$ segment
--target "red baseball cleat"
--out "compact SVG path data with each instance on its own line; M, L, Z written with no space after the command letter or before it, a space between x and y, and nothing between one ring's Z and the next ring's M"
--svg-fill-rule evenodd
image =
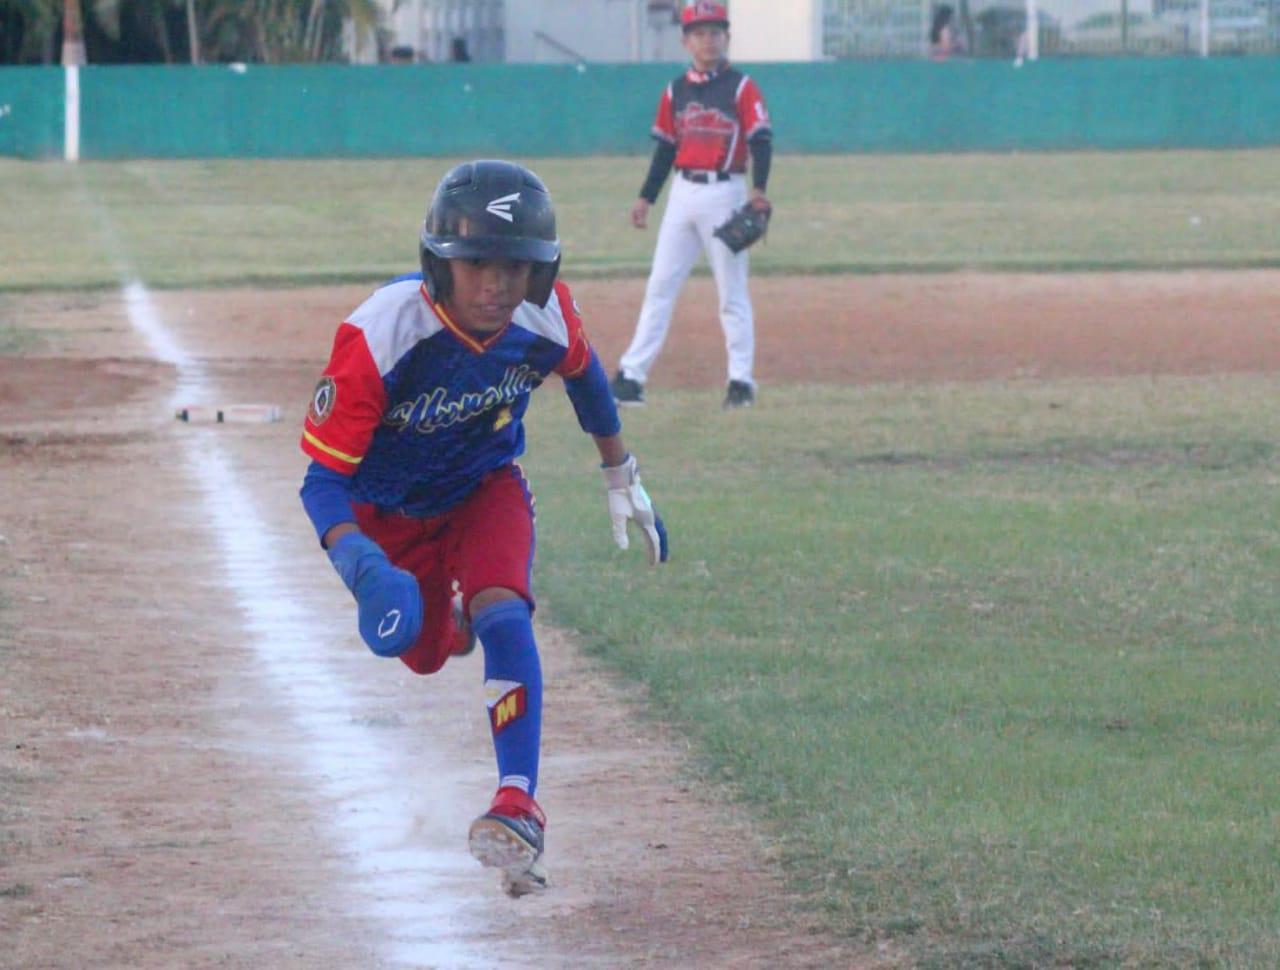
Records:
M469 851L483 866L501 869L503 876L503 888L512 898L546 889L547 875L539 860L543 852L546 821L545 815L534 799L522 790L510 786L498 789L488 812L473 821L469 831Z

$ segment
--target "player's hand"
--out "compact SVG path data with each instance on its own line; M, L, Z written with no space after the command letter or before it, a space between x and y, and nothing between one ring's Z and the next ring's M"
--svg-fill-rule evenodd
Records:
M632 207L631 212L631 221L634 227L638 229L644 229L647 225L647 215L651 204L645 198L639 198Z
M750 197L749 202L755 210L769 212L773 209L771 203L762 190L753 188Z
M645 540L648 562L652 567L669 559L669 548L666 528L641 483L635 458L629 454L621 465L603 467L607 490L609 512L612 520L613 536L619 548L624 550L629 549L628 522L634 522L638 525Z
M423 623L423 604L417 579L410 573L393 565L378 544L360 532L351 532L339 538L329 550L329 559L357 601L359 633L374 654L383 657L398 657L410 648L419 636Z

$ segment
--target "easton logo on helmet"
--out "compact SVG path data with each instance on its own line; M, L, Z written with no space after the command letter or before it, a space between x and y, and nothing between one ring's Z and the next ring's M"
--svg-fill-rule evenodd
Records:
M486 211L508 222L514 223L514 217L511 212L511 208L520 198L520 192L516 192L493 200L486 205Z

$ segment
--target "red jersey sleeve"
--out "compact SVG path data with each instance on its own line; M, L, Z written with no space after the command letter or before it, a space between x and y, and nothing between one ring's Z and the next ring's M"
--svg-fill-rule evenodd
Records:
M331 470L347 475L355 473L383 416L386 394L381 375L367 345L363 330L349 323L343 323L337 331L330 360L316 388L305 422L301 443L302 451Z
M674 121L672 88L669 83L665 88L659 102L656 118L651 132L654 137L673 144L678 140Z
M555 368L555 373L566 379L578 377L586 371L591 359L592 349L584 330L580 311L566 284L558 280L553 287L566 325L568 342L565 355Z
M771 124L762 94L752 78L748 76L744 80L738 93L736 108L744 140L749 139L758 131L771 129Z

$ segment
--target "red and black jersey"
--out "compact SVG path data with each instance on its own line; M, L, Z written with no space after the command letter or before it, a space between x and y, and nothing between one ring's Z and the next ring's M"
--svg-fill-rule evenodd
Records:
M667 86L661 97L653 130L654 137L676 146L675 167L682 169L710 170L745 174L748 156L747 142L754 134L771 131L768 114L759 88L749 76L726 65L717 71L705 73L690 68Z

